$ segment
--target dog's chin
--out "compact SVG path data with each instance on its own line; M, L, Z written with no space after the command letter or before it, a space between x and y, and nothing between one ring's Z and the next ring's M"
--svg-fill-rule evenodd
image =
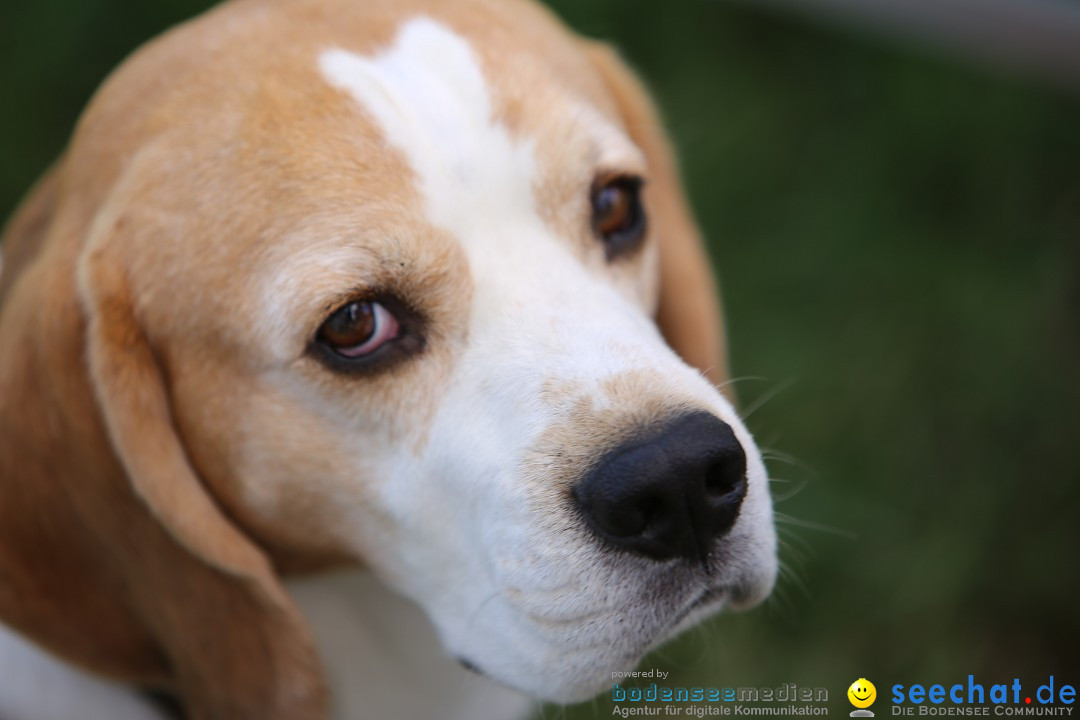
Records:
M631 645L615 646L611 644L597 645L587 650L556 655L545 667L486 667L475 659L460 659L461 663L470 670L543 701L566 704L586 701L609 689L613 681L613 673L632 670L646 654L658 648L694 626L728 607L740 609L754 605L767 594L768 589L718 588L706 590L671 612L670 618L659 623L656 629Z

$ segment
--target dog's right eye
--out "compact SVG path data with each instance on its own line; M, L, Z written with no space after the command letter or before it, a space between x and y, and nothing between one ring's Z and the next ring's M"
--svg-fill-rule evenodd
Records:
M384 296L376 298L352 300L334 310L326 317L308 346L307 353L333 372L351 374L368 374L382 371L422 352L425 348L424 331L425 325L424 316L393 296Z
M371 355L389 342L398 337L401 327L396 317L380 303L369 301L354 301L335 311L322 325L317 336L318 341L339 355L349 359L358 359Z

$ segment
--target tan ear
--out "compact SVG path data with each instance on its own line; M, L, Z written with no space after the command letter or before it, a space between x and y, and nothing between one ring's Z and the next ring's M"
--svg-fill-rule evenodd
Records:
M142 516L119 520L131 523L126 532L117 532L113 543L146 544L142 547L115 547L126 567L134 605L160 645L173 674L174 684L192 719L221 720L315 719L326 716L326 702L321 673L308 629L280 583L266 555L226 517L198 477L175 430L163 373L134 314L121 249L107 243L92 244L79 263L79 284L88 319L86 341L92 381L108 435L135 494L145 506ZM165 533L139 531L140 523L146 524L146 509Z
M724 329L714 277L700 234L685 198L675 157L658 116L644 87L609 46L588 41L586 50L614 97L621 117L634 142L645 154L649 175L647 190L651 226L658 239L660 258L660 296L657 317L659 328L670 346L689 364L699 369L715 384L730 396Z

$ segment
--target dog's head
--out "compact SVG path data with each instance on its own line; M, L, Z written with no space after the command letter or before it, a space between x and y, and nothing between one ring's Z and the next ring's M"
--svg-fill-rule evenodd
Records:
M95 212L77 261L91 372L105 424L133 487L173 536L204 562L265 587L277 578L257 568L264 551L281 566L359 561L426 610L451 654L510 686L553 701L585 699L659 643L722 606L749 607L769 593L776 569L770 500L760 453L718 385L726 373L713 283L658 123L640 87L609 50L577 40L532 5L505 2L377 3L313 0L275 8L247 2L216 12L146 50L112 79L83 121L69 156L65 180Z

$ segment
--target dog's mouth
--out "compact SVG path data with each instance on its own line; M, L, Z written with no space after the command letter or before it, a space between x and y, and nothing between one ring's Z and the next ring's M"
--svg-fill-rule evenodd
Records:
M693 616L702 613L706 614L727 597L730 589L720 586L707 588L673 616L669 622L662 628L649 648L650 650L666 642L683 630L684 623ZM458 655L454 659L461 667L471 673L481 677L491 677L478 664L466 657ZM692 624L699 618L693 618L693 622L687 624Z
M658 633L657 641L653 644L653 648L665 642L683 630L687 620L694 616L708 614L728 597L728 588L721 586L709 587L677 613L673 617L667 624L662 632ZM695 623L698 618L694 617Z
M487 677L487 674L474 663L466 658L458 656L455 659L461 667L469 672L482 677Z
M718 587L712 587L703 592L690 606L691 610L699 608L721 599L727 594L727 587L716 586Z
M625 608L610 615L604 612L589 614L586 623L578 616L571 622L561 623L555 628L559 635L545 639L543 648L534 657L558 657L575 670L564 677L556 675L527 661L509 667L504 663L492 663L482 653L478 655L463 647L453 654L457 664L474 675L495 681L508 687L556 702L578 702L600 691L612 671L632 669L645 656L719 611L729 603L737 604L746 591L737 583L702 583L693 588L684 588L679 598L669 597L663 608L642 606L635 611ZM604 625L613 625L623 629L623 637L612 639L610 633L605 634Z

